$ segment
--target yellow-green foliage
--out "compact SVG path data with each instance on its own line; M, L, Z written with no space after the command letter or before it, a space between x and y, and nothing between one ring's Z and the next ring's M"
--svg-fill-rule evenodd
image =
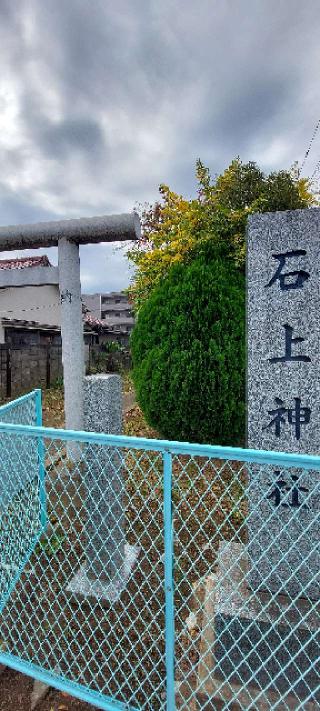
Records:
M261 212L303 208L313 204L314 199L309 189L309 180L300 178L296 172L280 171L266 176L254 162L243 164L238 157L213 183L209 171L199 160L197 164L198 197L189 201L172 191L165 185L160 186L161 201L145 209L142 216L143 228L143 240L127 253L135 265L135 275L129 293L137 312L155 287L168 273L171 266L194 258L202 243L209 240L219 244L223 243L236 265L243 269L245 260L245 229L248 215L254 212Z

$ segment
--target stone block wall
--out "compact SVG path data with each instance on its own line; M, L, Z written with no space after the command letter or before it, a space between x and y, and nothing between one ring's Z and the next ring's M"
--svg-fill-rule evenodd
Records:
M63 372L62 367L62 355L61 346L49 344L45 345L33 345L17 347L8 346L7 344L0 344L0 399L3 400L7 398L14 397L36 388L43 389L52 386L58 378L62 377Z

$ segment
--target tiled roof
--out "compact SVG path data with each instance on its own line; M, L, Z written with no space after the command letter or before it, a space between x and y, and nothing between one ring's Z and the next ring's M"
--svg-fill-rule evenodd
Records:
M103 321L97 318L91 314L85 313L83 313L83 321L88 325L94 327L100 327L100 328L104 327L104 325Z
M0 269L20 269L32 267L48 267L52 266L47 256L45 254L40 256L33 256L11 259L0 260Z
M83 319L84 323L90 327L95 328L99 328L107 332L111 329L111 330L115 330L114 327L117 327L120 333L124 325L134 325L135 321L134 318L120 319L99 319L92 315L87 313L83 315Z
M61 329L60 325L48 324L44 324L40 322L29 320L17 319L4 317L0 317L0 323L7 328L30 328L38 330L48 330L60 333ZM85 323L84 327L89 324Z
M1 318L2 325L6 327L19 328L31 328L40 330L43 329L58 332L60 332L60 326L51 324L43 324L35 321L29 320L17 319L5 318Z

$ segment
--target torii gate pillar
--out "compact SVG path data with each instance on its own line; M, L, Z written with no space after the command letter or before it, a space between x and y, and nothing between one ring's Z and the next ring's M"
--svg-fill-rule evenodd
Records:
M16 250L58 246L59 276L59 283L61 310L62 357L63 363L65 404L65 425L68 430L83 430L83 398L84 352L81 294L79 244L133 240L140 238L140 222L137 214L133 213L125 214L39 223L35 224L0 227L0 250Z
M64 379L65 411L65 429L83 430L84 426L83 419L83 398L84 356L84 348L80 272L79 245L64 237L59 240L58 245L59 284L60 298L61 320L62 352Z

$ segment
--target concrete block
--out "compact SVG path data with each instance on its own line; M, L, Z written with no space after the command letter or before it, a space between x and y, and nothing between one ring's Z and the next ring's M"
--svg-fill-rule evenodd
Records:
M42 701L49 692L51 687L48 686L42 682L34 679L30 702L31 711L34 711L39 703Z
M212 670L215 680L220 680L243 687L250 693L252 688L265 694L274 693L281 698L289 695L296 698L296 703L311 700L315 703L320 704L319 671L317 666L320 654L320 605L301 598L295 599L285 595L259 594L248 587L248 559L244 546L239 543L224 542L219 548L219 562L214 597L214 615L212 622L214 629L214 641L213 645L214 665Z

